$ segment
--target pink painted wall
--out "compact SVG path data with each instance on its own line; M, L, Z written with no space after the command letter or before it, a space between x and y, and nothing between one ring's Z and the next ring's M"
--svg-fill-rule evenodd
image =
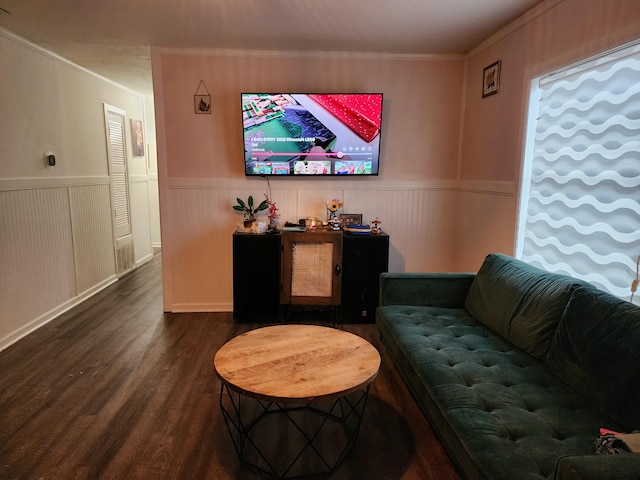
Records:
M490 40L473 52L469 59L466 110L462 147L461 179L518 181L520 173L520 161L522 146L522 135L530 80L535 77L625 43L640 38L640 3L636 0L565 0L561 2L547 2L547 6L558 3L540 15L517 27L514 31L499 38L495 37L495 44ZM481 99L482 69L497 60L502 60L501 93Z
M625 43L640 38L640 2L636 0L548 0L476 48L469 56L468 63L465 112L461 145L460 179L463 186L459 204L458 255L457 269L475 271L486 254L493 250L512 254L514 248L525 121L530 82L533 78ZM481 92L483 68L497 60L503 61L499 93L482 99ZM472 190L476 184L496 183L501 187L477 192ZM483 212L477 211L480 204Z
M289 54L242 52L209 52L154 48L152 53L158 138L158 165L160 190L165 310L231 310L231 239L238 219L231 208L237 195L245 198L250 194L261 197L266 187L264 179L244 177L240 95L242 91L305 92L383 92L384 98L380 176L367 178L271 179L272 195L281 208L282 220L292 221L324 212L323 199L343 198L347 213L362 213L366 222L380 216L385 231L391 235L390 270L395 271L450 270L453 264L455 199L465 57L322 54ZM212 97L212 115L194 114L193 97L202 79Z
M237 222L230 208L237 195L245 196L265 190L260 180L244 179L239 101L241 91L371 91L384 93L381 176L358 181L295 179L273 182L274 195L290 220L316 213L321 199L331 195L342 196L352 212L363 212L366 219L381 215L384 229L391 234L390 271L476 271L488 252L514 252L524 125L530 79L540 74L640 37L640 0L547 0L462 58L319 54L293 55L247 52L209 52L153 48L152 56L158 136L158 162L161 208L165 310L229 310L231 306L231 235ZM502 59L501 93L481 99L482 68ZM213 115L194 115L193 96L201 79L205 82L213 101Z
M464 61L462 57L430 59L426 57L352 56L322 54L296 55L257 54L248 52L194 55L168 52L161 55L162 94L166 139L167 175L171 177L201 177L239 179L243 177L243 146L241 134L240 93L256 91L275 92L382 92L384 96L381 180L402 179L456 179L457 146ZM206 87L212 96L212 115L194 115L192 99L200 80L204 80Z

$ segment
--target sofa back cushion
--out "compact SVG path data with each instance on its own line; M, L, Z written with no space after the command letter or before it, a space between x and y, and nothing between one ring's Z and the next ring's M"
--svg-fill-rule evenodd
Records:
M584 283L571 277L547 272L505 255L499 254L490 254L486 258L471 286L465 301L465 308L478 320L522 350L539 359L544 359L558 323L573 290Z
M628 430L640 429L640 307L591 287L584 287L574 292L563 315L548 352L547 362L556 374L569 385L593 401L601 410Z

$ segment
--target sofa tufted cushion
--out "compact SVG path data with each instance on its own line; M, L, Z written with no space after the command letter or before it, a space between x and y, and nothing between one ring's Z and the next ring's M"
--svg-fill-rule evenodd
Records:
M590 398L604 411L624 426L625 431L640 429L640 307L593 288L586 287L575 290L561 320L548 352L547 361L553 369L567 384Z
M505 255L497 254L489 254L486 258L471 286L465 301L465 306L472 316L521 349L539 359L544 358L561 316L573 290L584 283L570 277L547 272Z
M516 478L541 479L552 478L557 458L564 455L594 453L594 441L604 419L591 408L589 403L564 385L544 364L516 348L470 316L466 310L412 306L385 306L378 308L377 319L382 338L393 344L390 349L394 354L394 361L405 377L415 379L410 386L416 396L435 405L430 420L451 434L444 440L459 463L478 467L477 478L512 480Z

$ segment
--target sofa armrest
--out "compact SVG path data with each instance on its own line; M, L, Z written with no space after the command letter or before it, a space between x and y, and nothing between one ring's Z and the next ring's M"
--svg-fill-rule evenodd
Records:
M633 454L603 455L584 455L566 456L559 458L556 466L554 480L638 480L640 477L640 453Z
M449 308L463 308L466 296L470 286L476 274L472 273L381 273L380 278L380 291L379 306L392 305L403 305L426 306Z

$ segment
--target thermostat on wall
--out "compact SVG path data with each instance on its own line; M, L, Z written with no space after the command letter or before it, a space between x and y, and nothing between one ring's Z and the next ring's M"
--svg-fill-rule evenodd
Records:
M45 166L48 168L52 168L56 166L56 160L55 155L50 151L46 151L43 158L44 160Z

